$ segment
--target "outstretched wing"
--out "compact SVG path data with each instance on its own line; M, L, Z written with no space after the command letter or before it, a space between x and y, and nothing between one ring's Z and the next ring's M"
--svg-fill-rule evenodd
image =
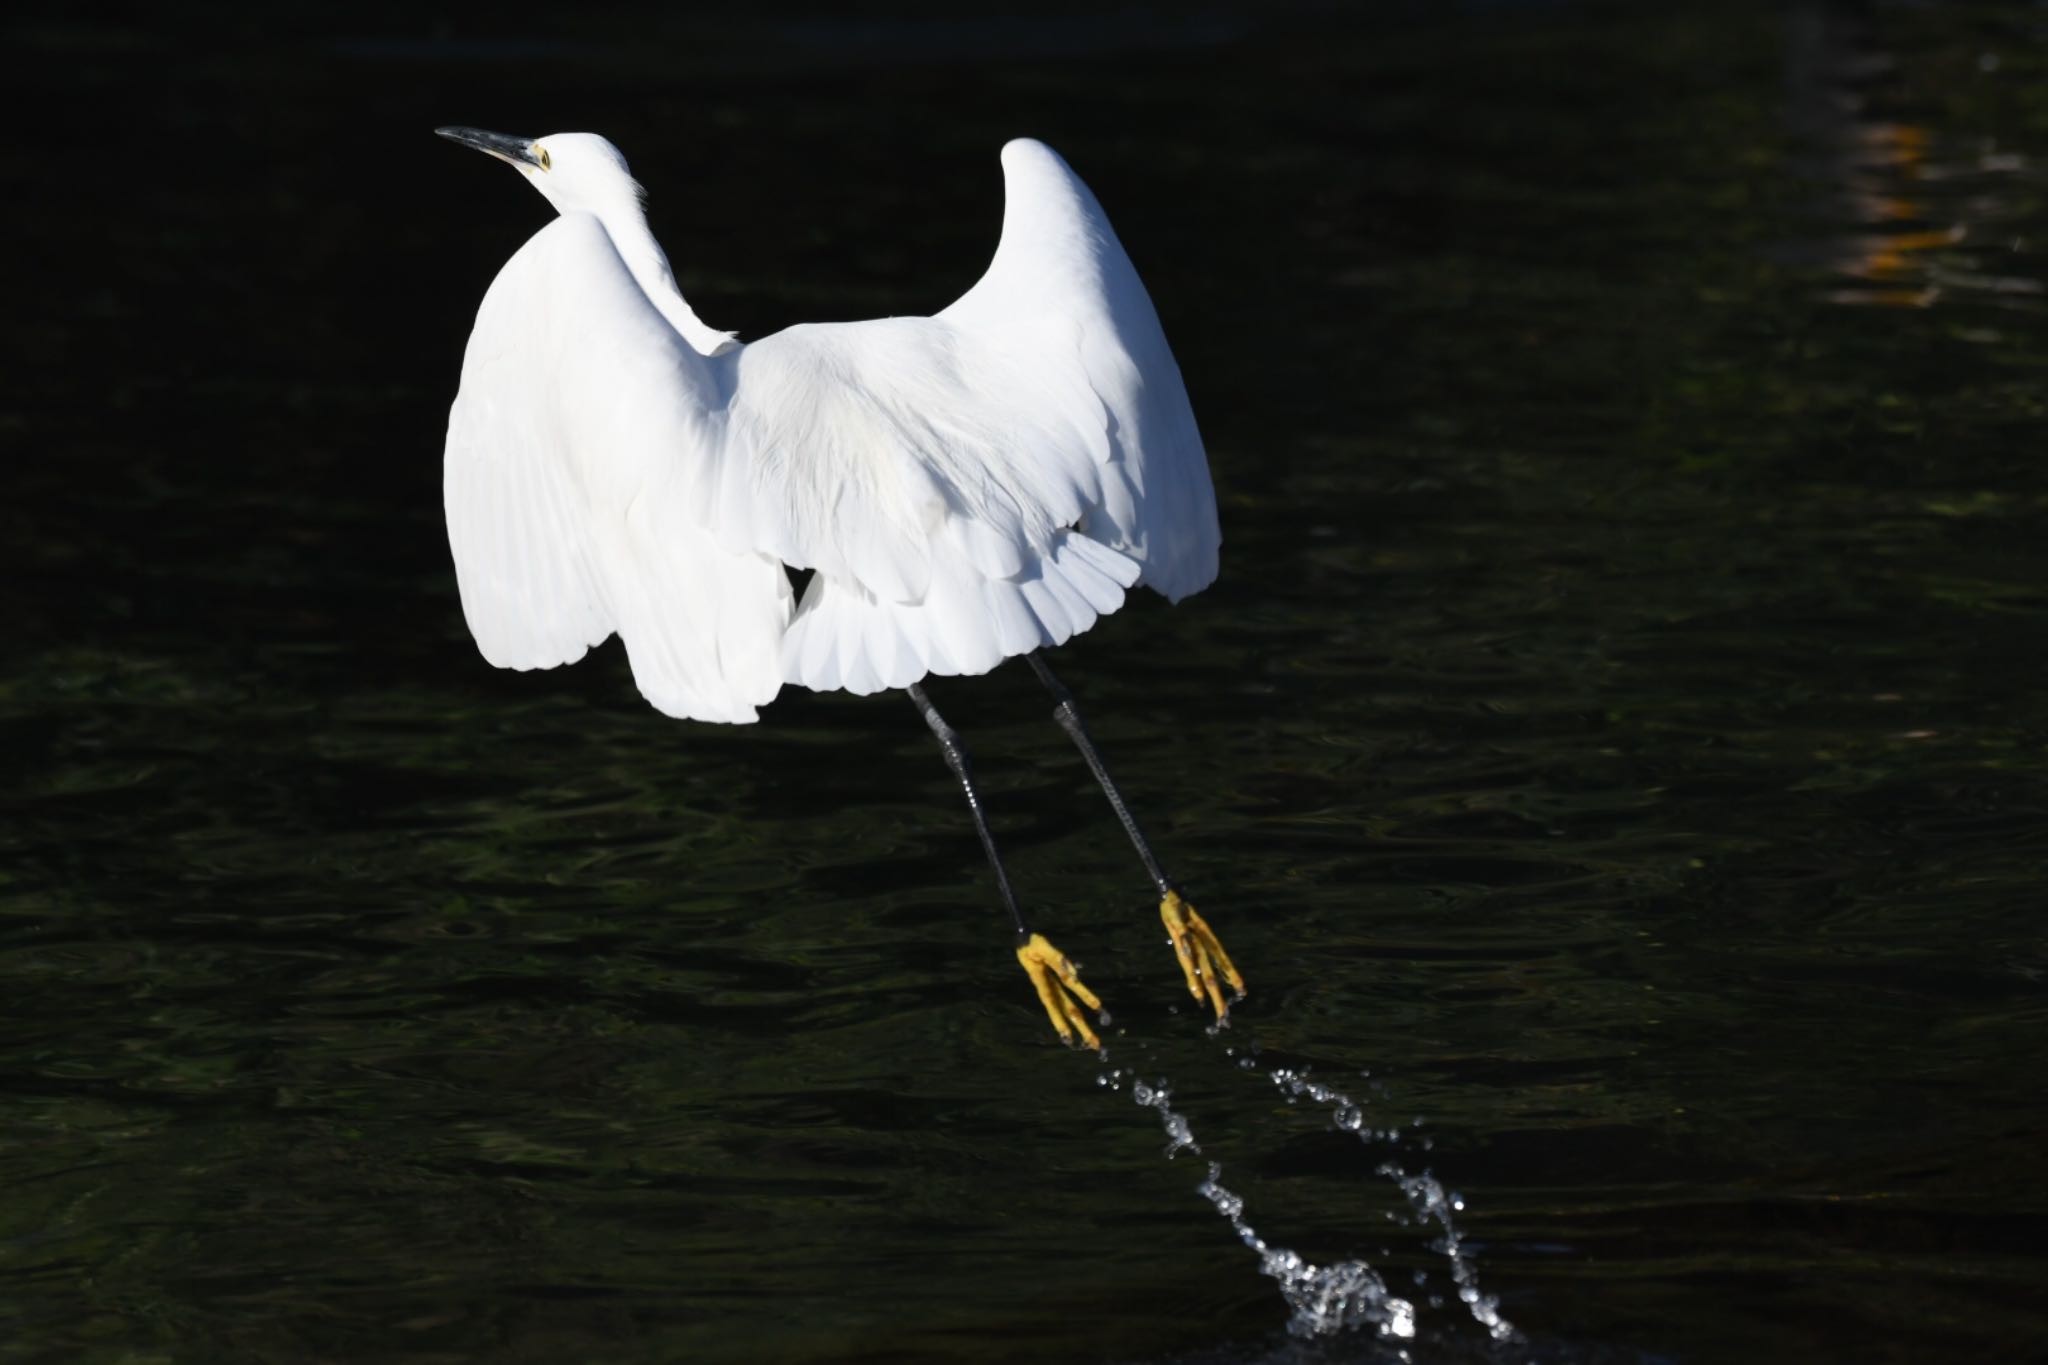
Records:
M1207 459L1184 384L1148 294L1094 195L1053 150L1033 139L1014 139L1003 148L1006 200L1001 239L989 269L978 283L937 318L1012 355L1046 380L1044 387L1078 405L1068 419L1079 425L1092 418L1107 438L1108 456L1089 534L1141 564L1139 581L1175 601L1207 586L1216 577L1220 534ZM1080 401L1085 393L1097 400L1093 413Z
M687 345L636 283L600 222L587 214L566 214L539 231L507 263L484 298L466 353L460 391L451 411L444 471L445 509L465 617L484 657L501 668L546 668L573 661L616 630L624 640L636 682L650 703L671 716L749 722L781 685L780 643L791 614L791 591L779 562L752 547L724 545L703 523L709 492L718 486L724 454L722 397L710 365Z
M906 685L927 673L981 673L1014 654L1064 641L1123 604L1125 589L1141 582L1176 600L1214 580L1220 535L1205 456L1178 370L1144 289L1092 195L1051 150L1020 140L1004 148L1007 201L1001 244L983 280L937 317L796 327L742 349L734 359L731 442L747 456L724 469L731 498L714 518L721 535L817 571L784 645L785 677L812 688L867 692Z

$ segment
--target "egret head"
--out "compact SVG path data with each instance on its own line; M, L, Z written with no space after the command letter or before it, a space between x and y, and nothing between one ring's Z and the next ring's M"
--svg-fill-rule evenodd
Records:
M505 161L521 172L560 212L596 212L621 203L636 204L643 193L618 149L604 137L588 133L560 133L532 140L465 127L441 127L437 134Z

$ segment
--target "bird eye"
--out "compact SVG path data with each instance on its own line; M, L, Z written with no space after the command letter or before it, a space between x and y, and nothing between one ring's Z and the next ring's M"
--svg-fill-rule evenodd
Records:
M536 148L540 168L544 171L551 170L551 158L545 147Z

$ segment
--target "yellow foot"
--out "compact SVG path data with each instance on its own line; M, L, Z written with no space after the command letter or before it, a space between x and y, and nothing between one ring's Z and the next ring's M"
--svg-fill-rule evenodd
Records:
M1219 984L1219 977L1231 987L1234 1001L1245 994L1244 982L1212 930L1191 905L1182 900L1177 892L1169 890L1160 904L1161 917L1168 931L1191 994L1197 1003L1211 1006L1219 1020L1226 1016L1227 1008Z
M1098 1011L1102 1007L1099 998L1080 981L1076 967L1041 934L1033 933L1015 950L1018 960L1028 974L1049 1018L1065 1043L1072 1047L1077 1031L1081 1041L1093 1051L1101 1048L1100 1040L1087 1021L1081 1007Z

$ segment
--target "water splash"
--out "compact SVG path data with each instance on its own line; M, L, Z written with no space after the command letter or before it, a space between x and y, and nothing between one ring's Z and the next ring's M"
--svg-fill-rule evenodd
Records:
M1404 1340L1415 1337L1416 1317L1413 1303L1392 1293L1378 1273L1364 1261L1348 1260L1320 1268L1290 1249L1271 1247L1243 1217L1244 1201L1219 1183L1221 1164L1210 1162L1208 1178L1197 1188L1231 1224L1243 1243L1259 1255L1261 1272L1273 1279L1293 1311L1287 1330L1296 1336L1323 1336L1353 1328L1371 1326L1384 1338Z
M1406 1341L1416 1334L1414 1304L1393 1294L1378 1273L1363 1261L1347 1261L1317 1267L1292 1250L1269 1245L1244 1218L1244 1199L1220 1185L1221 1164L1212 1161L1198 1191L1225 1217L1244 1244L1259 1256L1261 1272L1274 1280L1292 1312L1287 1329L1296 1336L1324 1336L1352 1328L1372 1326L1382 1337ZM1165 1081L1149 1082L1132 1077L1132 1101L1157 1113L1169 1140L1165 1153L1170 1160L1184 1150L1201 1154L1187 1118L1170 1107L1171 1093ZM1098 1078L1103 1085L1116 1086L1124 1073L1108 1071Z
M1375 1168L1400 1189L1418 1223L1438 1225L1443 1235L1430 1247L1445 1257L1460 1300L1497 1343L1516 1340L1519 1332L1499 1313L1498 1298L1481 1291L1475 1264L1465 1248L1452 1214L1463 1210L1462 1197L1446 1191L1428 1170L1414 1176L1390 1159ZM1365 1106L1345 1093L1311 1079L1306 1072L1277 1067L1268 1074L1269 1081L1293 1099L1306 1098L1329 1107L1335 1125L1366 1144L1398 1142L1402 1132L1397 1124L1376 1130L1366 1122Z
M1170 1092L1163 1080L1155 1085L1133 1079L1132 1094L1134 1101L1141 1106L1156 1109L1170 1140L1164 1154L1171 1160L1184 1150L1200 1154L1200 1148L1194 1140L1187 1118L1169 1108Z
M1212 1161L1198 1191L1228 1221L1241 1242L1259 1256L1260 1271L1274 1281L1291 1312L1287 1330L1297 1337L1325 1337L1347 1330L1370 1328L1383 1340L1403 1342L1416 1338L1417 1305L1393 1292L1378 1271L1361 1259L1316 1265L1289 1248L1273 1246L1260 1236L1245 1216L1245 1200L1221 1184L1222 1164ZM1445 1257L1460 1301L1497 1344L1518 1341L1521 1335L1499 1312L1497 1297L1484 1293L1453 1216L1464 1209L1462 1198L1443 1187L1428 1170L1414 1176L1390 1159L1374 1168L1400 1190L1416 1223L1442 1229L1430 1248ZM1294 1103L1304 1099L1329 1107L1333 1124L1367 1144L1397 1144L1406 1136L1398 1122L1376 1130L1367 1120L1366 1104L1295 1069L1274 1068L1266 1077ZM1172 1108L1170 1086L1165 1078L1148 1081L1123 1068L1100 1071L1096 1081L1105 1088L1121 1089L1128 1080L1133 1103L1155 1111L1168 1140L1163 1154L1171 1160L1183 1152L1203 1154L1186 1116ZM1259 1063L1245 1056L1239 1067L1257 1071Z

